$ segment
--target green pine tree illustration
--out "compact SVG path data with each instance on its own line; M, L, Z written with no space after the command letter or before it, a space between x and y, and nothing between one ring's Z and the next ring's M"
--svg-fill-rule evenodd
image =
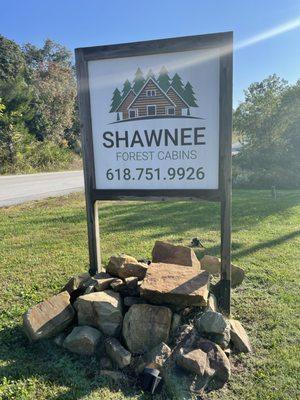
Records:
M184 98L191 108L192 107L198 107L196 100L195 93L194 93L192 85L191 86L190 82L187 82L184 89Z
M115 112L115 111L121 102L122 99L121 94L118 88L116 88L113 93L113 95L111 103L111 107L110 112Z
M171 85L177 92L179 95L184 96L184 86L181 78L176 72L172 80Z
M157 78L158 83L162 90L167 91L170 85L171 80L168 74L168 71L166 67L164 66L163 66L160 71L159 73L158 80Z
M152 70L153 69L149 69L148 74L147 72L146 80L149 80L147 79L152 78L154 80L155 80L155 76Z
M140 68L138 68L135 74L135 76L133 82L133 89L136 94L140 91L143 86L145 82L145 80L143 74L143 73Z
M123 100L131 89L131 84L127 78L123 85L122 94L122 98Z

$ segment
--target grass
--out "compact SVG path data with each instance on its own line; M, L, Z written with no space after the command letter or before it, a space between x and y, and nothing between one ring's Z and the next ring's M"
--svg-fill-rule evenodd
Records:
M90 400L148 399L145 395L132 388L112 385L100 378L97 359L86 359L66 352L49 341L29 345L21 329L21 315L31 306L58 291L70 275L85 271L88 265L85 212L83 194L69 196L0 209L0 399L69 400L79 399ZM255 350L254 354L234 357L232 378L226 388L209 395L209 399L236 400L295 400L299 394L297 387L299 380L299 321L300 191L280 191L276 202L272 199L269 191L235 191L233 198L233 261L246 270L246 278L242 286L233 291L233 316L241 320L248 331ZM103 202L100 206L100 223L103 261L106 262L112 253L125 252L140 258L150 257L152 245L156 239L164 239L176 243L188 244L193 237L199 236L210 254L219 254L219 206L213 203L178 201L174 202Z

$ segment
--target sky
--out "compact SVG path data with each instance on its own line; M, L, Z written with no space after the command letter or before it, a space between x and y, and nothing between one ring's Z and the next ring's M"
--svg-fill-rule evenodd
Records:
M233 102L235 108L244 98L243 91L253 82L261 80L274 73L294 84L300 77L300 0L153 0L149 1L141 0L84 0L0 0L0 33L20 44L29 42L41 47L44 40L48 38L66 46L72 51L79 47L118 43L229 31L234 31L234 75Z

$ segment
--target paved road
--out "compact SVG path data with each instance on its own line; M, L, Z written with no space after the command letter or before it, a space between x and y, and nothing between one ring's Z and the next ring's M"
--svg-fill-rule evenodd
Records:
M20 175L4 176L0 176L0 207L23 203L29 201L55 196L59 196L83 190L84 184L82 171L68 171L64 172L44 173L36 174Z

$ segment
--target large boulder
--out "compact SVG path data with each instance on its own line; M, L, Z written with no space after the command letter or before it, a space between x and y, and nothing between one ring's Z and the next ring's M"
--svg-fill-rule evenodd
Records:
M67 349L72 352L82 355L91 355L95 353L98 344L102 336L99 330L96 329L89 326L80 326L74 328L70 334L66 337L63 343L63 347Z
M68 292L64 291L30 308L23 316L23 325L26 334L31 341L35 341L39 339L51 337L56 335L62 331L72 323L75 313L74 309L70 303L70 296Z
M140 291L141 297L155 304L169 304L181 306L183 308L187 306L206 306L209 292L209 274L204 271L196 271L195 268L189 268L174 264L156 263L152 263L148 269L146 276L141 286Z
M221 271L221 259L217 257L208 255L206 255L201 259L201 263L202 269L208 272L212 275L220 275ZM243 282L245 275L245 273L243 269L233 264L231 264L231 287L234 288L238 286Z
M150 350L162 342L167 342L168 340L172 317L172 313L170 309L166 307L155 306L146 304L136 304L131 306L129 310L125 315L123 323L123 331L122 331L124 339L129 350L134 353L142 354Z
M249 353L247 352L252 352L252 349L249 338L244 328L241 323L237 320L232 319L228 322L230 322L230 329L231 341L234 347L234 350L239 353L240 352Z
M106 291L96 292L79 297L74 304L78 314L78 325L88 325L100 329L105 335L112 336L118 336L121 332L123 316L122 315L122 306L121 299L119 294L109 290Z
M206 337L218 344L224 349L228 346L230 339L230 323L221 313L212 311L207 311L202 314L200 318L197 319L196 324L198 331L202 334L204 333Z
M140 280L144 279L145 275L147 271L148 265L145 263L138 262L135 258L127 255L118 256L111 256L109 262L106 268L106 272L113 276L121 278L137 277Z
M112 361L121 369L129 365L131 361L131 353L124 348L119 341L115 338L107 338L105 342L105 346L106 352Z
M194 252L194 250L188 247L179 245L172 245L172 244L160 241L156 241L154 247L152 251L152 262L156 263L179 264L177 265L195 267L197 271L201 269L201 265Z

